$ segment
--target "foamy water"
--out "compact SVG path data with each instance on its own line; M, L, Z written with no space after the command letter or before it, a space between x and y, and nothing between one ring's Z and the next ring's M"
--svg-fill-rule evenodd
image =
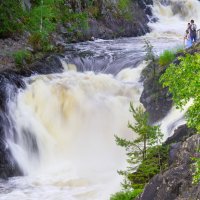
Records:
M127 122L132 120L129 111L129 104L131 100L137 107L142 89L142 84L138 82L140 75L140 71L144 68L145 63L136 69L126 69L120 72L116 77L108 74L95 74L91 72L84 73L70 72L46 76L37 76L32 78L32 82L25 91L21 91L18 96L17 103L14 102L10 103L10 111L14 120L18 135L18 140L17 144L12 143L12 137L8 142L15 158L18 162L23 172L29 176L17 179L18 189L9 195L8 199L14 197L17 192L21 193L31 199L37 199L40 195L45 199L109 199L109 194L119 189L120 178L117 174L117 169L125 167L125 152L115 144L114 133L127 138L135 137L127 127ZM33 152L30 144L32 141L24 137L26 133L37 142L37 152ZM41 189L48 189L56 195L50 198L48 193L41 193ZM23 179L23 183L18 181ZM15 182L15 179L10 182ZM33 196L37 193L36 197Z

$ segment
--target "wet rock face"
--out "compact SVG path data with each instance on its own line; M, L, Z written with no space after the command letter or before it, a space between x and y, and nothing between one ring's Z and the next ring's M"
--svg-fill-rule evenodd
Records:
M0 75L0 178L7 178L8 176L12 176L21 175L21 173L17 164L12 158L12 156L8 147L8 144L6 144L5 139L9 134L10 131L14 133L14 130L12 126L12 122L9 119L7 112L8 111L7 102L12 99L13 99L18 89L18 88L22 87L22 89L25 85L23 81L21 80L22 76L15 74L11 74L7 72L2 72Z
M44 74L59 73L63 72L63 67L60 61L60 55L46 55L46 56L39 60L35 62L30 65L25 69L23 69L17 72L19 74L25 77L28 77L35 74Z
M155 64L150 64L143 70L142 74L143 83L144 88L140 98L140 101L144 106L146 110L149 114L150 122L153 123L165 117L171 108L172 106L172 95L168 93L168 88L163 88L160 82L159 81L160 76L164 73L165 69L164 66L160 71L160 67ZM155 75L154 72L154 66L155 68Z
M200 135L194 135L182 142L175 143L171 145L170 154L170 165L168 170L161 174L154 176L146 186L143 193L137 200L185 200L196 199L200 198L200 184L196 185L196 186L192 184L192 173L193 169L192 164L193 162L191 158L196 156L196 150L199 145L200 139ZM190 130L182 127L182 135L186 134L186 135L190 134Z
M151 123L155 122L161 119L167 115L172 106L172 97L168 92L167 88L163 89L159 83L157 88L156 88L153 86L152 86L151 82L146 81L144 84L144 90L142 93L140 100L146 109L146 110L149 114Z
M0 72L0 178L5 178L14 176L23 175L19 168L17 164L13 158L8 145L6 142L6 137L15 137L15 128L10 118L9 118L7 101L14 100L18 90L22 88L25 89L26 86L23 80L24 77L28 77L34 74L43 74L58 73L63 71L63 69L59 59L56 55L52 56L47 56L41 60L34 63L30 66L29 70L13 71L15 70L7 70Z
M165 144L169 145L170 144L179 142L184 141L189 137L193 135L194 133L195 135L195 130L190 128L188 128L186 124L179 126L174 132L174 134L165 141Z
M151 6L154 2L151 0L138 0L130 1L130 5L124 10L124 8L120 8L119 4L119 0L111 1L102 0L98 1L94 1L94 6L99 12L99 16L93 17L90 15L88 23L90 27L86 30L82 30L82 36L71 35L67 35L65 28L72 26L68 23L60 27L60 31L65 37L72 38L72 41L77 41L77 39L81 41L89 40L93 37L96 38L109 39L119 37L131 37L144 35L146 33L151 31L147 25L149 21L149 17L147 16L152 16ZM86 8L88 3L85 1L76 0L72 2L74 3L69 3L74 11L78 12L82 11Z

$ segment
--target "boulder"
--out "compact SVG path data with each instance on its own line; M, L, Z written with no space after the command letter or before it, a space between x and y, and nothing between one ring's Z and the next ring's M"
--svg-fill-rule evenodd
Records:
M200 196L200 184L194 185L192 184L193 164L192 166L193 161L192 158L198 156L197 149L199 146L200 139L200 135L197 134L190 137L184 141L179 143L171 145L170 155L171 159L169 169L162 173L158 174L151 179L144 189L144 191L141 196L136 199L138 200L183 200L198 199Z

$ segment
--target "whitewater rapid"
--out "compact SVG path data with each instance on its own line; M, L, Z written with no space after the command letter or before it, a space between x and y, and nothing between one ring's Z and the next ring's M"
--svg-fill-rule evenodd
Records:
M139 106L139 100L142 89L142 83L139 82L141 70L146 66L144 62L137 68L123 70L115 76L108 74L95 74L92 72L80 73L72 71L53 75L32 77L25 91L21 91L18 95L17 103L12 101L9 106L17 133L17 145L11 137L8 143L14 156L24 173L29 176L18 178L28 182L27 193L30 189L30 184L36 191L37 195L42 195L44 199L66 199L66 194L68 199L107 199L109 194L119 189L119 184L121 179L117 174L117 170L125 167L125 152L115 144L114 135L115 134L128 138L135 137L127 127L127 122L132 120L129 111L129 104L131 100L135 106ZM41 194L36 188L49 187L55 189L55 196L49 198L49 193ZM36 194L31 192L29 198L38 199L32 196ZM9 198L14 197L16 190L13 194L9 194ZM36 147L32 146L34 140Z
M156 1L152 8L154 14L159 20L155 23L149 23L152 32L142 37L134 38L124 38L113 40L98 40L70 45L66 45L66 49L75 48L74 54L68 53L61 60L65 69L65 73L59 74L34 76L25 80L28 87L24 90L20 90L15 101L8 102L10 116L16 129L15 139L9 136L6 141L15 159L24 173L24 177L16 177L0 182L0 200L11 200L15 199L26 200L107 200L112 193L120 190L121 177L117 174L117 170L126 168L126 156L124 150L117 146L114 138L115 134L126 138L137 137L137 135L131 132L127 127L128 121L134 122L128 108L131 100L136 108L140 104L139 100L143 87L140 78L142 69L146 66L144 46L144 39L149 40L154 47L154 52L159 55L166 49L174 49L183 46L183 34L189 20L194 19L198 26L200 2L196 0L172 0L163 5ZM166 139L171 134L176 126L184 123L184 112L180 113L174 107L160 123Z

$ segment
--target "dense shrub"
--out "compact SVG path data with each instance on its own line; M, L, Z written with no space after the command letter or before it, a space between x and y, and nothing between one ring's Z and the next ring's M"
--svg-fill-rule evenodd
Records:
M197 53L193 55L189 54L184 57L179 57L179 64L172 64L166 69L165 73L161 76L160 81L164 87L168 87L170 92L173 97L173 101L177 108L182 109L187 105L189 106L186 113L186 117L188 126L196 129L198 134L200 131L200 77L200 55ZM194 159L195 163L194 166L193 183L199 183L200 179L200 158L198 157ZM199 146L197 150L199 152Z
M39 51L46 52L52 51L54 48L55 47L51 44L50 37L48 34L44 34L39 32L35 32L37 33L34 33L29 37L28 42L32 47L35 52Z
M188 110L186 114L187 122L189 127L191 127L195 128L200 132L200 95L199 97L200 91L200 57L199 53L194 55L187 55L184 57L179 58L180 63L178 65L174 64L171 64L167 69L165 73L161 76L160 80L163 84L163 86L168 87L170 92L173 96L173 100L176 106L181 109L189 102L191 102Z
M14 0L16 1L10 0L0 0L0 38L1 38L9 37L16 33L23 31L23 22L25 19L24 12L22 8L21 1L19 0Z
M138 189L130 191L124 191L118 192L112 195L110 199L111 200L132 200L138 196L138 195L142 193L142 190Z

